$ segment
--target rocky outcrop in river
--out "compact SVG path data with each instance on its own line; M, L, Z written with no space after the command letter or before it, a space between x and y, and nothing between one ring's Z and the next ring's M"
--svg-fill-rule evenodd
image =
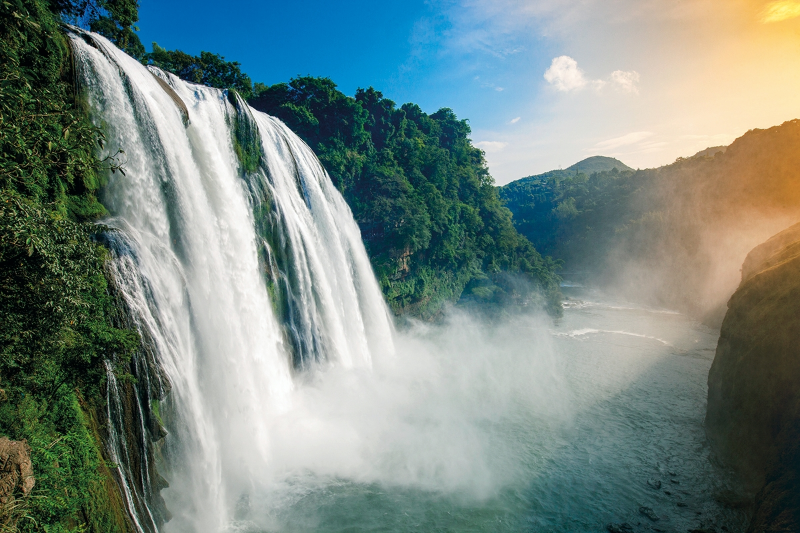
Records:
M729 301L714 361L709 374L708 410L706 420L707 434L719 459L739 472L746 486L756 494L753 517L748 532L800 531L800 223L776 235L750 252L742 268L742 283Z

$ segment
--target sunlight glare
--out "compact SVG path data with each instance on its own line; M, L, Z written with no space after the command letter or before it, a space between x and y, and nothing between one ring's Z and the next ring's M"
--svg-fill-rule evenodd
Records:
M782 21L800 16L800 3L796 0L781 0L769 3L762 13L761 22L766 24Z

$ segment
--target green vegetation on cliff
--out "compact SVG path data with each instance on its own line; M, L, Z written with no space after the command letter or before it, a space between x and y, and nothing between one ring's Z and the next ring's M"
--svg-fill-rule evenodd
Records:
M187 81L212 87L217 87L236 90L242 97L247 98L252 95L252 82L246 74L242 73L238 62L229 62L219 55L204 51L198 56L192 56L179 50L169 51L153 43L152 52L136 56L142 63L155 66L172 73ZM119 45L118 40L112 39L115 44Z
M556 262L540 255L531 243L514 228L509 211L502 205L482 152L471 144L469 124L446 108L429 115L414 104L397 105L372 88L358 90L354 98L343 94L329 78L303 77L270 86L251 82L236 62L227 62L220 56L203 51L198 58L178 50L168 51L153 43L153 51L140 57L143 63L157 66L188 81L220 88L234 89L255 108L285 121L315 152L352 209L387 300L394 311L428 318L440 312L444 303L459 301L505 303L533 298L553 312L561 310Z
M102 409L106 360L124 363L139 344L135 333L116 327L118 308L105 277L106 250L92 241L99 228L89 222L106 212L96 198L104 170L115 167L115 161L98 162L93 154L102 137L75 100L70 48L60 26L62 18L119 21L120 32L135 21L135 2L47 2L43 0L2 0L0 10L0 435L16 440L27 439L30 446L36 484L31 496L0 506L0 521L4 531L128 531L128 525L121 499L102 453L102 444L91 421L95 410Z
M512 211L516 228L534 243L537 249L546 254L557 254L560 259L573 260L572 248L581 250L576 255L583 254L588 247L600 248L616 232L608 224L621 225L620 206L630 209L625 203L629 196L640 187L644 176L629 169L620 171L616 166L603 171L587 172L573 168L585 168L580 162L566 170L557 170L515 181L501 188L500 195L508 208ZM599 165L585 165L587 169ZM620 163L620 167L628 168Z
M463 295L478 301L502 301L522 295L514 273L541 289L550 310L560 308L555 262L541 256L530 243L514 229L510 213L501 203L482 152L471 144L469 124L446 108L429 115L413 103L398 107L375 89L359 89L354 97L344 96L328 78L303 77L268 87L259 87L259 94L249 102L253 107L281 119L313 148L353 211L382 287L393 310L428 317L438 312L445 301L456 301Z
M656 169L592 172L556 171L515 181L502 188L501 195L514 215L515 226L541 251L565 262L565 271L622 292L629 298L682 310L718 326L721 322L725 303L738 285L738 269L749 250L782 228L798 220L800 201L800 121L794 120L768 129L749 131L726 148L716 147Z

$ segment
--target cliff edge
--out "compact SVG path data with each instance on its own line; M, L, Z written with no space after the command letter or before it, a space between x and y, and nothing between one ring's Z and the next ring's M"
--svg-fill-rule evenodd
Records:
M741 284L729 301L714 361L709 373L706 431L719 460L737 469L749 490L756 492L754 514L748 532L800 531L800 223L771 238L751 251L743 264Z

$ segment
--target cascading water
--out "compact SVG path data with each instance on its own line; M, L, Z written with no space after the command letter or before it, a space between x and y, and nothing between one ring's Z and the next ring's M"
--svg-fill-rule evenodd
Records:
M116 230L110 238L114 260L111 266L116 285L172 388L162 405L149 405L162 417L171 433L161 451L171 489L165 491L172 517L166 529L180 531L219 531L228 526L259 482L259 474L270 462L269 421L289 407L295 369L329 365L369 369L374 358L393 354L393 328L351 212L308 147L279 121L248 108L235 94L187 83L158 70L145 68L101 37L76 31L72 36L80 76L94 121L104 129L108 155L123 149L124 174L112 174L102 197L112 217L104 223ZM159 526L129 502L138 529L150 531ZM112 457L123 459L117 440L111 439ZM112 375L108 386L112 397L117 388Z
M109 363L106 445L135 531L145 533L195 533L289 531L496 531L599 532L610 522L633 524L633 531L652 531L643 521L657 516L665 530L740 530L746 512L717 503L727 483L709 463L702 425L706 386L716 333L677 314L606 301L603 296L579 288L559 323L535 315L511 316L490 327L454 311L443 326L417 325L396 336L350 211L307 146L278 121L248 108L235 94L186 83L156 69L145 68L100 37L73 30L73 47L91 114L107 135L106 156L123 149L125 175L113 174L104 190L113 284L127 311L127 323L140 331L144 346L129 368L137 381L117 380Z

